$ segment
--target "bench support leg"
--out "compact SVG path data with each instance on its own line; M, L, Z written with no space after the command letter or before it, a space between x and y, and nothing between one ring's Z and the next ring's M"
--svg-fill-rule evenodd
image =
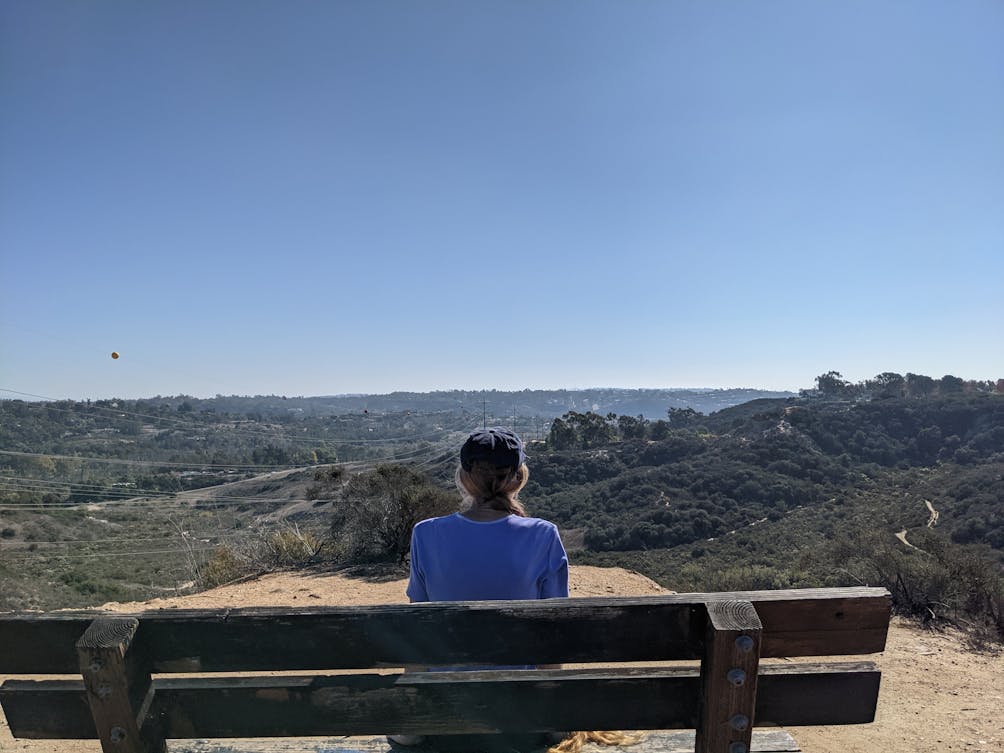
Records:
M140 623L134 618L109 618L95 619L77 642L77 651L88 701L102 747L103 753L161 753L164 749L163 739L145 739L141 734L152 691L152 682L149 669L138 657L136 652L128 653Z
M746 601L707 602L707 620L704 655L701 668L702 691L700 724L696 733L695 753L749 753L755 709L757 681L762 625L753 605Z

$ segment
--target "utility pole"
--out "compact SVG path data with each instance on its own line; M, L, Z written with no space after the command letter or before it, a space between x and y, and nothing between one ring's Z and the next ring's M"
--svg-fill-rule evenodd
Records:
M483 398L483 428L487 428L487 402L485 398Z

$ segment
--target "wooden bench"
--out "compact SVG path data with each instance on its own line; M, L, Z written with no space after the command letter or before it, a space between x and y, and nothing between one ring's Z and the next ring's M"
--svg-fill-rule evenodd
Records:
M382 735L392 733L432 735L526 733L553 730L696 730L691 736L654 738L662 748L741 753L751 750L797 750L788 734L752 735L752 727L870 723L876 710L880 674L873 663L760 662L769 658L872 654L884 650L890 612L889 594L882 588L848 588L534 601L446 603L384 606L151 611L130 615L94 612L0 613L0 676L74 674L72 679L7 679L0 687L0 700L14 737L41 739L98 738L105 753L243 750L389 750L386 740L276 741L230 747L207 739ZM617 664L625 662L650 664L560 669L402 672L403 665ZM700 666L652 666L667 660L700 660Z

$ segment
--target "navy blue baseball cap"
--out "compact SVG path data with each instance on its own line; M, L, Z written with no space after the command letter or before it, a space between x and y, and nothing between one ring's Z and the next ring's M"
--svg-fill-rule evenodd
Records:
M499 468L504 467L519 468L526 460L523 443L515 433L507 429L499 427L493 427L478 430L472 433L461 448L460 459L462 468L466 471L470 471L476 461L486 461Z

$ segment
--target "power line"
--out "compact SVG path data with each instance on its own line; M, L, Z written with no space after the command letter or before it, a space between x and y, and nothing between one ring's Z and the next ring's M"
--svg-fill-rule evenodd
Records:
M193 469L205 469L262 470L279 471L315 467L317 466L289 465L223 464L188 463L173 461L161 461L107 458L94 456L70 455L4 450L0 450L0 455L17 457L40 458L110 464ZM411 454L419 455L430 450L430 447L422 447L402 453L392 451L391 458L407 457ZM367 458L363 459L319 464L317 465L348 465L353 463L368 462L380 458ZM455 430L441 430L453 433Z
M14 482L23 482L38 486L63 487L86 489L108 490L112 492L135 493L126 488L116 488L115 484L107 485L78 482L43 479L31 477L27 477L0 475L0 482L7 480ZM162 492L151 490L149 494L174 494L174 492ZM137 488L136 491L144 491Z
M108 458L104 457L25 452L21 451L0 450L0 455L23 457L32 457L64 460L85 461L95 463L165 467L201 468L214 469L235 469L248 470L263 469L282 470L299 467L294 465L221 464L184 463L180 462Z
M162 541L168 538L164 536L150 537L139 537L124 536L119 537L100 539L58 539L44 540L36 539L4 543L0 551L20 551L36 545L54 546L59 545L118 544L126 542ZM199 541L203 543L211 543L212 539L237 539L255 536L260 536L260 532L251 530L236 530L222 535L215 533L202 533L183 536L181 540L192 541Z
M214 551L217 547L209 547L205 548L190 548L155 550L150 550L118 552L63 553L49 557L52 559L67 559L71 560L110 557L147 556L155 554L187 554L191 552L207 552ZM9 561L20 562L25 562L39 559L38 553L32 553L33 557L19 554L12 556Z
M93 484L76 484L72 482L51 481L22 477L0 476L0 484L5 484L9 491L29 493L50 493L58 491L72 493L74 497L94 497L92 502L76 499L45 503L41 502L0 502L0 510L42 510L73 509L92 504L115 507L186 506L200 506L223 507L246 505L288 504L299 500L284 498L198 494L208 489L219 488L213 486L175 492L121 489ZM454 462L454 456L442 449L403 456L363 461L345 469L355 472L364 472L382 464L397 465L412 465L421 470L430 471ZM228 483L253 483L256 479L252 478Z
M175 535L147 536L137 536L124 535L120 536L88 539L89 538L37 539L7 540L0 547L0 551L8 551L33 550L37 546L78 546L85 548L91 545L103 545L153 541L163 542L174 539ZM186 535L179 537L181 541L202 543L207 544L217 541L245 538L262 535L259 530L249 529L233 529L221 535L214 531L200 531L193 533L186 530Z

